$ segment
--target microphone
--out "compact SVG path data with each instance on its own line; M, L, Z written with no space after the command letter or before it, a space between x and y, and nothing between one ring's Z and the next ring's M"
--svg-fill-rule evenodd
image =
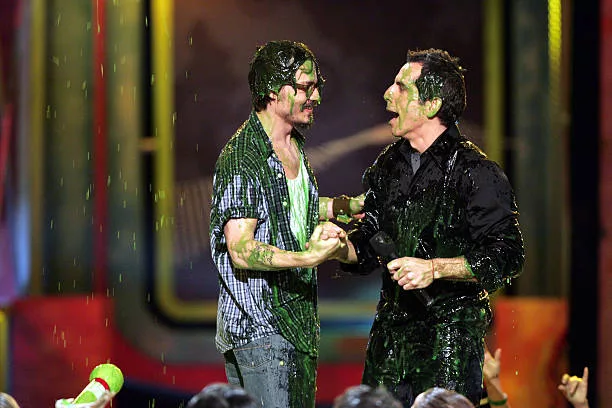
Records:
M116 366L112 364L100 364L92 370L89 378L90 382L82 391L70 404L81 404L95 402L103 396L107 392L115 394L120 390L123 385L124 379L121 370Z
M376 254L388 262L395 259L399 258L396 252L395 244L389 235L383 231L379 231L368 241ZM426 307L430 306L433 302L433 298L429 295L425 289L414 289L413 291L415 295L421 302Z

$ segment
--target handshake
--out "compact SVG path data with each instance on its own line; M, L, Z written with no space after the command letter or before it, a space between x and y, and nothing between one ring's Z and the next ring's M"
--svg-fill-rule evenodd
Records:
M310 256L312 260L312 266L318 265L327 260L335 259L340 260L346 260L350 244L348 240L346 231L337 225L329 221L325 221L316 226L309 240L306 244L306 251Z
M327 260L336 259L342 261L349 260L350 246L345 229L327 220L332 219L345 223L348 223L353 220L363 218L364 194L361 195L353 197L349 197L344 195L332 198L326 197L320 197L319 204L319 220L323 221L315 229L309 240L306 244L306 251L310 260L309 265L316 266Z

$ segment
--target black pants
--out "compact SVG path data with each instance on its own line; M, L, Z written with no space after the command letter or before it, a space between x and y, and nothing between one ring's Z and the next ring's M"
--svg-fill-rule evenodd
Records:
M406 407L410 407L419 393L435 386L457 391L467 397L477 406L483 393L482 386L482 365L484 357L484 337L491 321L491 313L487 300L485 304L456 308L433 307L420 316L398 313L390 309L382 309L378 312L372 328L367 350L365 367L362 382L372 386L385 385Z

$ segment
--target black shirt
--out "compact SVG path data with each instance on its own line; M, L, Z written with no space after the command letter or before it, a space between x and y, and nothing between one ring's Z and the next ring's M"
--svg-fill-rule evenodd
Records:
M478 282L435 280L427 289L439 307L448 299L463 295L481 297L504 286L509 280L519 274L524 262L524 249L518 222L518 213L513 191L506 176L497 164L487 159L481 150L462 136L456 126L451 126L420 156L420 165L413 171L412 159L415 152L407 140L401 139L386 148L364 175L363 180L367 190L364 209L365 217L349 236L356 249L359 260L356 270L360 273L369 273L380 265L368 242L370 237L380 230L387 232L394 239L399 257L409 256L426 259L464 256L468 267ZM385 270L383 274L383 298L394 299L398 305L408 306L417 302L412 291L403 291Z

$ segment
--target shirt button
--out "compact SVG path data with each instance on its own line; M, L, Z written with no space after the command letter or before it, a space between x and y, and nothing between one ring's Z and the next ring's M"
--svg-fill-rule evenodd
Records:
M279 172L278 174L277 172L277 178L279 178L279 179L283 177L283 174Z
M283 201L282 203L283 207L287 207L288 204L287 201Z

